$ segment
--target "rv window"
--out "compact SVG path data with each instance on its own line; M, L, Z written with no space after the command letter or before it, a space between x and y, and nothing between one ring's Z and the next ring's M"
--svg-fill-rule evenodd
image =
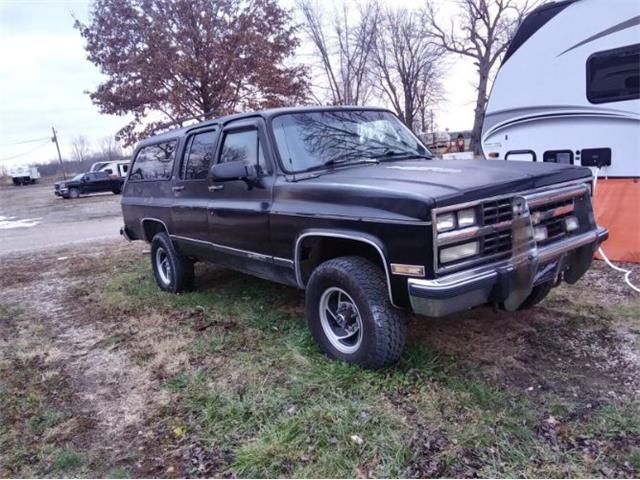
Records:
M543 157L543 162L547 162L565 164L574 164L573 155L573 151L569 150L558 150L556 151L548 151L544 152Z
M176 147L176 141L169 141L147 146L140 149L133 163L132 171L129 177L129 181L167 180L171 178Z
M590 56L587 62L587 97L590 102L595 104L640 99L640 44L596 53Z

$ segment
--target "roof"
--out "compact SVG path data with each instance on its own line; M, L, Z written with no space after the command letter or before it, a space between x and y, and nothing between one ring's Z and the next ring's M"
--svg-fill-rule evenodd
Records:
M562 0L562 1L546 3L541 5L528 14L521 22L507 49L502 61L502 65L534 34L548 22L566 8L579 0Z
M244 118L259 117L263 118L267 120L279 115L285 114L311 112L318 111L329 111L368 110L389 111L388 109L379 107L353 106L304 106L302 107L284 107L232 114L197 123L184 127L169 130L160 134L152 136L140 141L138 146L144 146L162 141L171 140L185 135L190 131L213 125L225 124L231 121L239 120Z

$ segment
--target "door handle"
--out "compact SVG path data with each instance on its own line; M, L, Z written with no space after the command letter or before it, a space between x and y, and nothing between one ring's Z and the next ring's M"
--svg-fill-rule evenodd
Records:
M212 186L208 186L208 191L211 192L222 190L224 187L224 185L210 185Z
M184 190L185 187L183 186L173 186L172 189L174 192L178 192Z

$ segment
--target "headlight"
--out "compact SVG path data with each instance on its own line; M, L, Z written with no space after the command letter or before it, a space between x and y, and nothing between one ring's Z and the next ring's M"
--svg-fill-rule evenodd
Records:
M579 223L578 218L572 215L565 218L565 227L567 232L571 232L577 230L579 227Z
M476 224L476 214L475 209L471 208L467 209L461 210L457 212L458 226L460 228L471 226Z
M469 257L477 255L479 252L479 241L475 241L443 249L440 252L440 262L444 264L460 260Z
M436 223L436 227L438 232L445 232L456 228L456 217L455 213L446 213L437 216Z
M548 237L548 232L546 226L542 225L537 225L539 226L534 227L534 239L536 242L540 242L546 240Z

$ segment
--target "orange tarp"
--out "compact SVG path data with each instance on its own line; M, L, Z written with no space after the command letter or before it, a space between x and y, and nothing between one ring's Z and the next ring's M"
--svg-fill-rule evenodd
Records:
M640 263L640 178L632 179L598 179L595 192L594 205L597 223L609 229L609 239L603 243L603 249L610 260L627 262Z

